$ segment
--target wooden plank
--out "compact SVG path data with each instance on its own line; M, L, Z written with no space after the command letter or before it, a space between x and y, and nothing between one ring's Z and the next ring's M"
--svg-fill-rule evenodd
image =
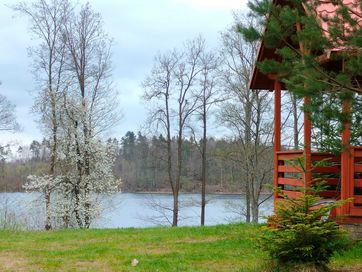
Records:
M281 185L285 185L298 186L300 187L304 185L303 181L301 179L293 178L283 178L279 177L278 180L278 184Z
M354 204L362 204L362 196L360 195L355 195L353 196L354 200L353 199Z
M274 82L274 178L273 185L274 183L274 188L277 188L278 182L279 173L278 168L279 163L278 159L278 155L277 153L281 151L281 88L280 84L277 79ZM275 190L274 195L274 199L278 198L278 194Z
M362 186L362 179L354 179L354 187L361 188Z
M312 183L317 183L322 181L326 182L327 187L329 185L335 185L335 186L339 184L340 184L340 179L338 178L316 178L312 181L315 181Z
M362 172L362 164L354 164L354 172Z
M362 163L362 157L354 157L354 163Z
M351 133L350 128L350 123L347 119L343 121L342 127L343 127L341 138L342 146L344 147L341 154L341 199L343 200L348 199L351 195L350 191L352 180L352 172L351 166L353 162L353 155L351 156L354 150L350 148L350 137ZM342 102L342 112L346 114L350 113L351 107L349 100L344 99ZM348 204L342 205L339 209L341 214L349 214L350 203L346 203Z
M294 161L298 161L295 159L299 158L302 158L303 156L303 154L278 154L277 157L278 155L278 160L283 161L289 161L293 160Z
M279 155L280 154L303 154L303 150L285 150L281 151L278 151L275 153Z
M350 215L353 216L362 217L362 207L358 208L359 207L352 207L350 210Z
M326 190L328 191L324 191L320 193L319 192L319 196L327 198L337 198L339 196L339 192L337 192L334 190Z
M294 191L282 190L283 193L287 196L291 198L299 198L302 194L302 193L298 191ZM282 196L280 193L279 196Z
M299 150L295 150L297 151L281 151L277 152L278 160L294 160L303 156L303 151Z
M302 168L299 166L283 165L278 165L278 172L283 172L296 173L300 173L302 172Z
M335 156L331 155L324 155L312 154L312 161L314 162L318 161L335 162L339 162L341 161L340 157Z
M277 79L274 82L274 151L276 155L278 153L277 152L281 151L281 88L280 84Z
M337 166L322 166L318 167L315 167L312 172L315 173L338 173L340 172L340 168Z
M354 157L362 157L362 149L356 149L355 147L354 153Z

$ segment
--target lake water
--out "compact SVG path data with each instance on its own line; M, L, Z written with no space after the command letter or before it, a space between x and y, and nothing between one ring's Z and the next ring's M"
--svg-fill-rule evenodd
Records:
M164 225L169 225L172 218L172 212L168 209L172 207L172 195L167 194L147 193L119 193L112 196L106 196L104 200L104 209L99 219L91 227L104 228L146 227ZM34 193L0 193L0 207L1 217L12 215L21 220L22 224L25 224L27 228L33 229L42 228L43 224L43 216L44 212L43 205L39 205L40 194ZM211 194L207 196L206 215L205 219L207 225L225 224L231 222L244 221L243 210L245 201L244 197L237 195L216 195ZM191 226L200 224L200 195L196 194L180 194L180 216L179 225ZM269 199L260 206L260 216L270 215L273 209L273 199Z

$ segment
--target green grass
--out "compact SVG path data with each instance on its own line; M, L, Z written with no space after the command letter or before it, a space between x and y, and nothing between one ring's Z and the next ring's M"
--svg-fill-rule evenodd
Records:
M264 271L267 264L267 255L256 248L253 240L260 227L257 225L245 225L241 224L209 227L153 228L143 229L110 229L88 230L68 230L44 232L26 232L0 231L0 271L168 271ZM331 265L338 271L361 271L359 270L346 270L346 268L362 267L362 243L358 243L349 251L342 256L335 256ZM135 267L130 266L133 258L139 259L139 264Z

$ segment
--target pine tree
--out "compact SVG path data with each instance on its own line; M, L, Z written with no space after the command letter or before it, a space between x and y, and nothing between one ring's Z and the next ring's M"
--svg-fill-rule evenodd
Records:
M322 149L336 152L340 152L342 147L339 135L342 130L342 121L351 121L352 127L351 144L359 145L361 141L362 132L359 124L362 119L362 53L361 49L362 41L361 21L362 17L362 2L357 0L351 1L336 0L332 1L318 1L288 0L282 1L256 0L248 3L251 10L250 16L257 18L264 27L265 31L261 32L253 27L240 25L239 30L247 40L252 41L262 39L266 48L275 48L276 59L266 59L257 64L262 73L269 74L276 74L281 82L298 97L309 97L310 103L304 110L310 113L310 117L316 130L314 142ZM342 113L342 101L348 101L351 105L351 114Z

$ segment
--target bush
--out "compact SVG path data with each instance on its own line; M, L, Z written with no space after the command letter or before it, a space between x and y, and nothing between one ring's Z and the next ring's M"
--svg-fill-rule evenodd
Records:
M344 204L347 201L339 201L323 205L317 205L321 199L317 194L326 188L322 184L315 187L308 189L301 189L301 196L296 199L292 199L284 195L284 199L276 205L275 214L267 218L269 226L263 228L259 243L262 249L266 250L278 266L276 267L288 269L285 271L326 271L330 259L335 252L343 251L349 247L350 242L345 231L336 223L335 219L329 218L330 211L335 208ZM305 267L311 268L309 270Z

